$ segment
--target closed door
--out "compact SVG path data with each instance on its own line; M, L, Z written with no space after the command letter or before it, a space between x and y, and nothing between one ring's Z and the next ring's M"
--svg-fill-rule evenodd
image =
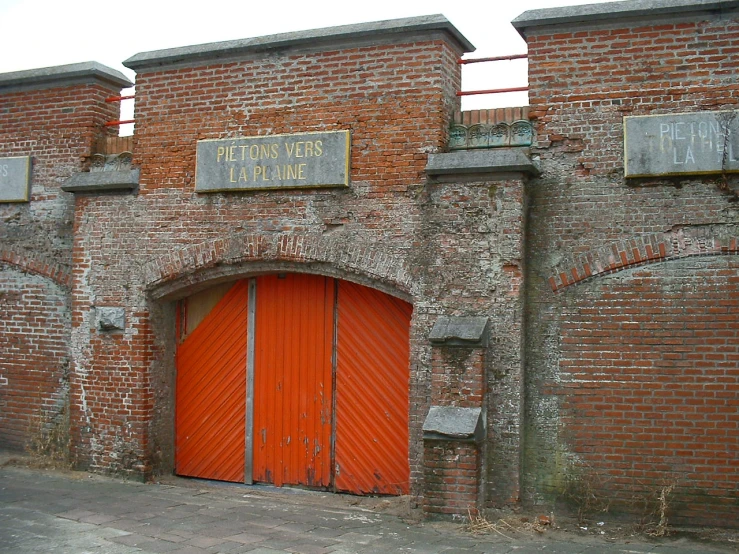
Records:
M193 298L181 303L188 314L199 314L206 299L207 316L199 315L197 328L183 324L188 333L179 344L176 413L176 472L183 475L242 482L262 482L277 485L298 485L356 493L404 494L408 493L408 340L412 307L408 303L374 289L321 276L298 274L281 274L240 281L216 300L209 296Z

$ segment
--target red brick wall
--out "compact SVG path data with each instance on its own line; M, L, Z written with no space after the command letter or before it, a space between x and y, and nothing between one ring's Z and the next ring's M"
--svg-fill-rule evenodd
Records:
M68 343L69 321L68 291L47 277L26 273L11 265L0 263L0 390L0 448L23 450L32 438L38 438L40 433L59 418L57 423L63 424L67 397L69 362Z
M627 115L704 110L729 109L739 104L739 85L734 77L739 63L736 56L739 24L728 17L708 20L695 15L695 21L657 24L632 27L628 26L554 33L544 31L528 34L527 39L529 54L530 116L537 118L537 144L547 149L543 157L548 159L558 152L569 154L578 176L606 175L623 167L621 117Z
M372 182L372 196L406 192L409 183L417 182L427 162L422 148L443 149L453 106L451 99L459 84L458 71L452 70L456 54L442 41L411 44L384 45L229 63L156 72L144 72L137 76L136 116L136 161L145 171L142 192L148 193L157 188L194 189L194 140L313 131L352 130L352 180Z
M463 516L476 511L480 476L478 457L478 449L477 444L440 441L427 441L425 448L425 482L424 513L429 514L447 514Z
M0 325L0 382L7 383L0 387L0 446L21 450L28 442L30 429L57 421L66 405L69 374L70 299L73 196L60 191L60 185L75 172L81 170L105 121L117 118L117 106L107 104L102 100L114 92L108 87L89 84L0 93L0 156L32 156L32 187L30 203L0 203Z
M640 510L644 498L675 482L676 486L671 496L671 515L674 521L735 521L739 486L739 278L739 259L733 256L684 259L646 267L595 281L578 294L574 294L562 317L560 379L554 389L561 398L561 422L566 440L581 462L599 474L600 496L611 496L621 509Z
M736 254L738 206L734 200L739 181L734 175L626 180L623 175L623 116L736 109L739 87L734 77L739 64L736 54L739 23L735 18L691 15L690 21L664 19L628 24L617 21L552 32L545 27L528 29L531 115L538 130L533 154L541 159L542 176L531 183L527 261L527 358L524 496L529 504L548 504L564 497L567 468L575 466L600 478L602 498L613 502L613 508L638 512L660 487L675 478L673 518L732 526L737 521L736 464L736 396L721 396L718 389L736 387L736 281L736 260L719 254Z
M171 470L172 444L174 313L168 300L207 286L210 281L276 270L319 273L347 278L409 298L420 292L419 265L410 260L427 256L418 235L423 211L426 155L444 147L459 81L458 50L445 40L428 40L312 53L287 53L195 67L140 71L137 79L134 163L141 167L139 195L91 195L78 199L76 217L74 318L72 343L79 353L79 367L91 369L72 384L76 438L81 442L78 451L90 467L101 470ZM205 139L329 130L351 130L351 188L196 194L194 190L196 142ZM433 322L423 308L414 310L413 347L411 470L415 495L423 482L421 425L430 404L420 380L419 356L428 356L427 330ZM93 331L94 311L89 306L116 306L126 308L126 329L118 334Z
M484 358L485 349L479 348L474 349L454 347L444 348L437 347L432 349L432 365L431 386L435 393L435 404L442 406L465 407L482 407L485 391Z

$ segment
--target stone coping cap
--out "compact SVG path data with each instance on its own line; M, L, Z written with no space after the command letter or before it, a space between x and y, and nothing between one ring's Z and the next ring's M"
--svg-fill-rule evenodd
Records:
M431 406L423 425L423 439L428 440L480 441L483 436L482 410L478 407Z
M171 65L192 65L214 60L226 58L231 59L250 54L269 53L278 49L305 47L314 50L327 44L340 43L344 44L376 42L389 37L438 31L448 33L464 52L472 52L476 48L442 15L432 15L331 27L305 31L294 32L175 48L139 53L123 62L124 66L136 70Z
M530 158L528 147L504 147L474 150L462 150L446 153L429 154L425 173L430 176L447 175L457 175L487 173L516 172L536 176L540 175L540 170Z
M487 332L488 318L483 316L439 316L432 329L429 336L430 343L462 346L486 346L487 342Z
M627 0L597 4L590 4L553 8L546 8L526 11L512 21L513 26L525 39L525 34L528 29L550 25L557 25L561 27L571 27L581 23L600 22L616 22L627 19L636 20L641 24L647 24L646 18L650 18L667 15L683 15L698 12L708 12L723 11L739 9L739 0Z
M97 81L118 89L132 87L133 83L124 75L118 71L94 61L78 63L5 73L0 73L0 93L18 90L25 90L45 88L63 87L73 85L91 83Z

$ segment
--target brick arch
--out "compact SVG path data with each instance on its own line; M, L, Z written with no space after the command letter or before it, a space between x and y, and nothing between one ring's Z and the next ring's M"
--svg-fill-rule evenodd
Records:
M548 281L553 292L558 292L568 287L593 278L614 273L634 267L654 263L695 256L739 255L739 230L735 225L719 226L677 227L668 232L648 235L621 241L609 245L566 260L553 269Z
M358 245L343 237L291 233L273 234L242 233L228 238L211 240L181 248L151 259L143 266L144 287L153 297L158 298L174 295L181 290L214 280L272 271L296 271L345 278L411 299L418 295L417 286L412 279L405 263L400 256L377 243Z
M12 265L24 271L37 274L50 279L57 284L67 289L71 289L72 281L72 274L69 268L51 260L44 256L26 253L22 254L10 249L4 248L0 248L0 262Z

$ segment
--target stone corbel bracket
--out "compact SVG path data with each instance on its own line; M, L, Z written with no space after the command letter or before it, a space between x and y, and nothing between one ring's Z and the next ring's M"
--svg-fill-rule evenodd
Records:
M125 330L125 309L121 307L96 307L96 328L100 331L121 331Z
M139 178L139 169L131 169L122 171L105 171L85 172L77 173L65 181L61 188L65 192L81 193L88 192L133 191L138 188Z

